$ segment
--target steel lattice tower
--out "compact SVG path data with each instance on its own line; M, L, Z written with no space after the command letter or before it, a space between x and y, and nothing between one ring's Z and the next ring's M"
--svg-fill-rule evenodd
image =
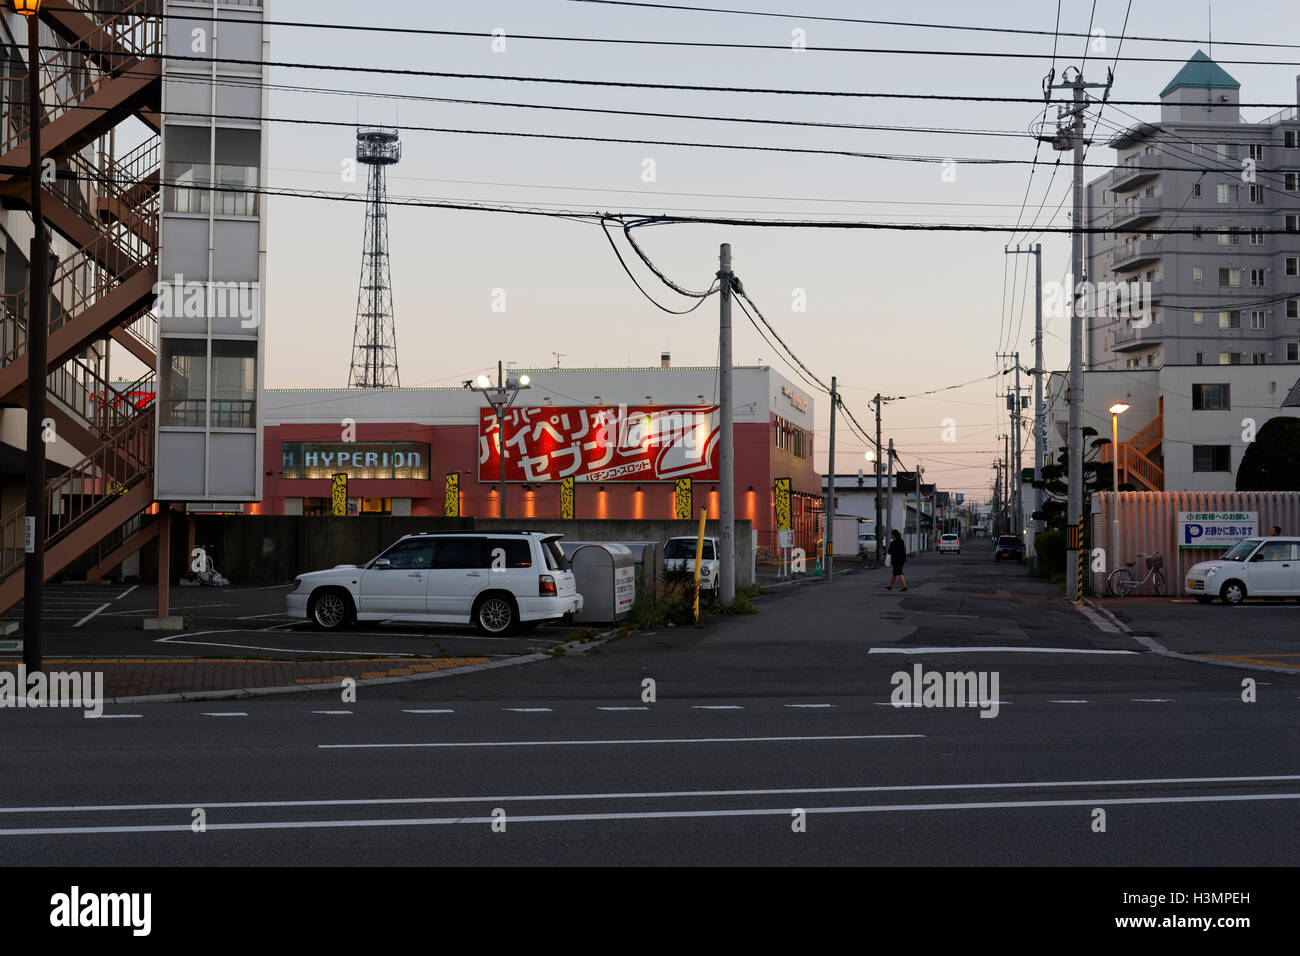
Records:
M361 277L349 382L349 387L376 388L400 386L396 347L389 250L386 168L401 161L401 149L398 132L390 129L362 128L357 131L357 162L368 166L368 194Z

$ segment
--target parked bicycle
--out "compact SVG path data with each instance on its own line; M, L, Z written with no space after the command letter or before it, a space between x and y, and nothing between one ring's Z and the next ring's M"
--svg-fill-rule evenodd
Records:
M212 548L205 546L196 546L191 555L192 563L189 579L203 586L218 587L228 587L230 582L217 569L211 557Z
M1163 569L1163 559L1159 551L1149 555L1140 553L1137 558L1145 560L1146 576L1139 580L1133 570L1138 561L1126 562L1125 567L1115 569L1107 576L1107 591L1110 596L1123 598L1150 583L1158 596L1164 596L1167 584Z

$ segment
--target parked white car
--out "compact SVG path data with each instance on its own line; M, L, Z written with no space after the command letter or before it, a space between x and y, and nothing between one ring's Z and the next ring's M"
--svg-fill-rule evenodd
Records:
M877 538L874 531L865 531L858 534L858 556L864 558L874 558L876 555L877 543Z
M333 632L359 621L475 624L481 633L496 635L580 612L584 604L573 574L557 543L561 535L533 532L453 533L408 534L366 565L345 565L297 576L287 597L288 616L308 619L322 629Z
M1218 596L1228 605L1238 605L1247 597L1300 598L1300 538L1294 537L1245 538L1218 559L1197 563L1185 575L1185 589L1203 604L1209 604Z
M694 572L698 541L696 536L670 538L664 544L664 566L666 571L687 571ZM703 541L703 547L700 576L700 591L714 597L719 593L720 575L719 542L717 538L705 537Z

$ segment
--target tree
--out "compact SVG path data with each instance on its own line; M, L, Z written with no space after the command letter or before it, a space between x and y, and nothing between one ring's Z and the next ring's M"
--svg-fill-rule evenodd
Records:
M1275 417L1266 422L1256 433L1255 441L1247 445L1236 474L1236 491L1300 491L1300 417Z
M1045 463L1042 469L1042 480L1033 483L1033 488L1044 490L1045 498L1042 510L1034 512L1031 517L1045 522L1047 530L1064 531L1068 523L1068 490L1069 460L1068 447L1059 447L1055 463ZM1086 426L1082 429L1084 442L1083 485L1084 489L1083 504L1085 518L1090 512L1091 497L1094 492L1113 490L1113 466L1096 460L1099 449L1111 443L1110 437L1099 437L1096 429ZM1136 490L1133 484L1123 483L1118 488L1122 491Z

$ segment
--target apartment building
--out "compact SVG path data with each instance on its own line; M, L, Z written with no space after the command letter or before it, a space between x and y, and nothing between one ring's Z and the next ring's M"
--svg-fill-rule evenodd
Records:
M259 188L265 166L265 4L259 0L62 0L42 4L37 18L0 14L0 46L7 61L0 87L0 348L0 614L12 607L23 593L24 499L28 304L33 293L46 294L45 279L29 276L31 178L27 175L32 119L41 123L43 155L51 172L41 179L44 216L56 265L50 283L48 402L41 415L50 421L44 527L47 578L75 567L93 576L156 537L173 502L254 501L261 496L262 293L265 269L265 230ZM42 59L37 69L42 115L34 118L27 105L29 27L38 28Z
M1131 125L1108 140L1119 156L1116 168L1088 184L1085 198L1088 226L1101 231L1084 236L1090 298L1086 310L1086 367L1093 370L1140 369L1163 366L1300 364L1300 119L1294 106L1252 123L1241 116L1241 84L1199 50L1160 93L1160 122ZM1107 132L1101 127L1094 134L1099 141Z

